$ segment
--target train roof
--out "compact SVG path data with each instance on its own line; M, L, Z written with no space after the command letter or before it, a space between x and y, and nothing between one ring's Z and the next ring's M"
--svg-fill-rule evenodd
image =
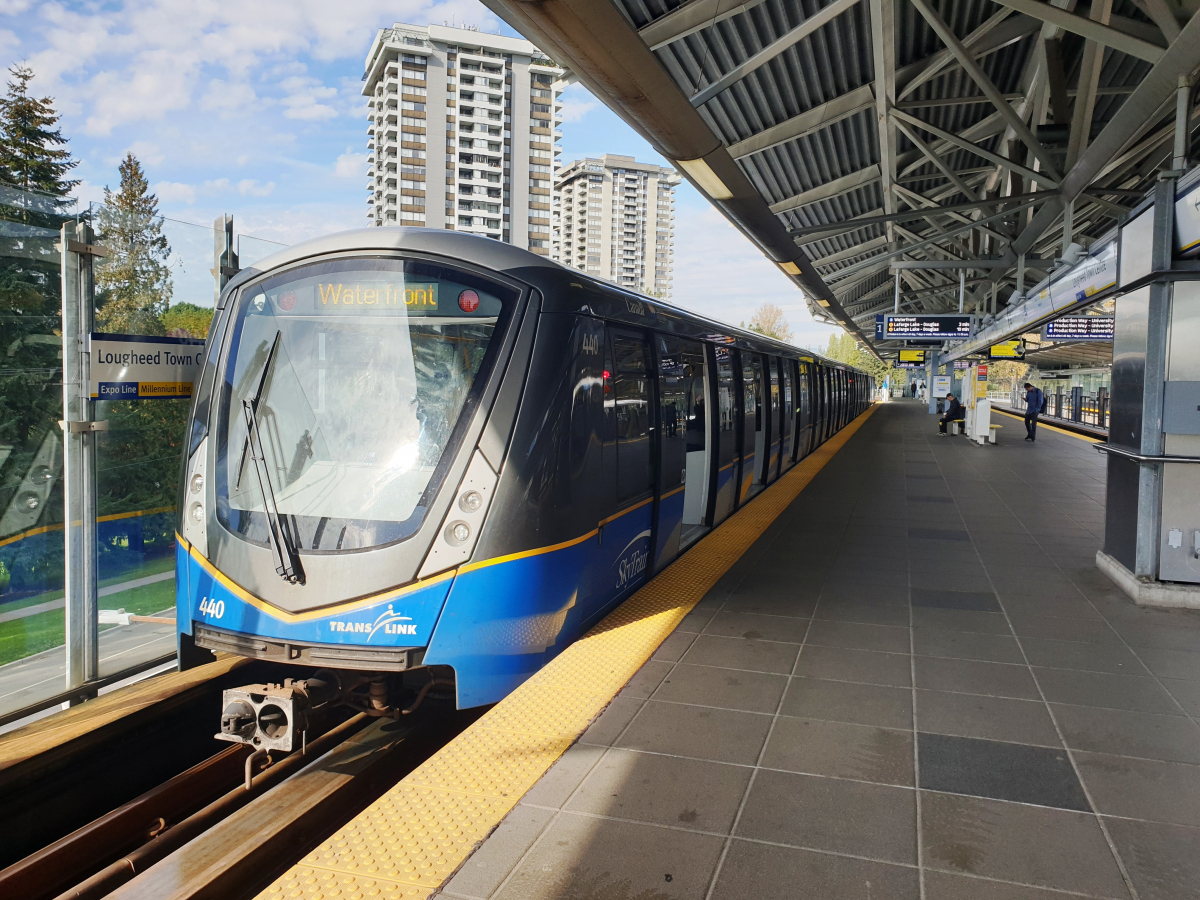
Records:
M222 296L221 306L230 292L249 280L272 269L324 254L369 250L407 250L461 260L532 283L545 279L566 281L568 285L584 283L614 298L632 300L649 308L651 319L661 318L669 321L690 320L711 340L722 337L733 338L731 345L755 350L808 357L830 366L861 372L857 367L827 358L816 352L777 340L749 330L703 316L691 311L622 287L507 243L470 234L441 229L388 226L343 231L301 242L262 259L241 271L228 285ZM589 305L582 300L576 304L581 312Z

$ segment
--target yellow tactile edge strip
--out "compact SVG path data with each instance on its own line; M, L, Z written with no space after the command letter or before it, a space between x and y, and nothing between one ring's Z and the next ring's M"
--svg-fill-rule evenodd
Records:
M705 538L521 686L278 879L258 897L311 899L427 898L452 875L524 795L602 711L687 614L781 514L874 411L874 405Z
M1102 443L1101 439L1049 425L1045 420L1039 419L1038 424L1038 428L1047 429L1068 436L1092 443ZM1023 416L1019 416L1002 410L995 409L994 411L1002 415L1015 419L1019 421L1023 421Z

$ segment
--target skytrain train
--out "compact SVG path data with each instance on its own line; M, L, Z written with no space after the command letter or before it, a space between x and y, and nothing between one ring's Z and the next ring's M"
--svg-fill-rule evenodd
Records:
M220 737L267 747L295 748L310 707L333 701L379 715L399 715L402 703L438 684L452 686L459 708L495 703L706 534L868 407L874 384L862 371L633 293L504 243L443 230L375 228L330 236L291 247L236 275L219 299L192 405L180 493L177 553L177 623L181 666L195 665L216 650L279 663L280 682L227 693ZM298 670L319 672L301 682L282 678Z

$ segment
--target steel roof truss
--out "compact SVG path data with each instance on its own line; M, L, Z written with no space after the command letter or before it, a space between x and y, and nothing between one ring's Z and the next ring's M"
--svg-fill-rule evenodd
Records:
M1058 182L1043 172L1038 172L1016 163L1012 160L988 150L928 123L910 114L897 109L892 111L893 116L930 133L938 137L943 141L989 161L996 165L1021 175L1031 181L1046 185L1053 189L1058 187Z
M1051 156L1040 143L967 50L938 12L925 0L910 0L955 57L963 68L989 99L1014 132L1029 148L1053 177L1058 177L1057 168Z
M1079 35L1091 41L1154 64L1163 56L1164 49L1116 28L1095 18L1087 18L1038 0L995 0L1000 4L1042 20Z

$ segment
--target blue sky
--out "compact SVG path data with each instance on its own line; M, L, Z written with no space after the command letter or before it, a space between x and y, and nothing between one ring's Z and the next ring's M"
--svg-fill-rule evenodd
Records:
M35 70L35 91L54 96L71 149L78 160L79 198L83 203L102 200L104 185L117 186L119 159L130 149L141 159L167 218L207 226L221 213L232 213L239 233L285 243L366 224L366 109L360 93L364 58L377 29L395 22L463 24L515 34L476 0L341 0L253 0L236 4L205 0L119 0L67 3L44 0L0 0L0 56L7 65L24 60ZM747 321L757 305L769 301L784 307L799 345L823 344L835 329L811 321L798 290L686 182L678 194L673 302L727 322ZM637 133L577 84L565 93L562 161L610 152L666 164ZM205 230L167 223L175 252L175 299L211 304L211 242Z

